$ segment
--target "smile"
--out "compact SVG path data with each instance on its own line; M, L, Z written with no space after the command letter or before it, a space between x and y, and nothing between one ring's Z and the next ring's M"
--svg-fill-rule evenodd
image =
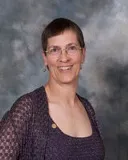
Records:
M65 70L69 70L73 67L71 66L62 66L57 68L60 68L58 69L65 71Z

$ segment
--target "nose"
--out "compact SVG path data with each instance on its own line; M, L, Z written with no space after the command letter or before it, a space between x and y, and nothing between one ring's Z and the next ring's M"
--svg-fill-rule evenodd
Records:
M61 52L59 59L61 62L65 62L69 61L70 58L67 53L65 49L64 48Z

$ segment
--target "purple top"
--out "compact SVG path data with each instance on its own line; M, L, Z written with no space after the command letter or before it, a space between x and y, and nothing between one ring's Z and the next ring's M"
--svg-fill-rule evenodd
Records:
M56 124L56 127L54 128L53 129L52 125L55 124L51 117L49 115L49 136L46 149L46 153L45 160L85 160L103 160L104 158L104 147L101 138L97 129L90 116L89 111L88 114L91 122L92 128L92 135L87 137L73 137L64 133L59 128Z
M57 128L55 129L51 128L52 120L50 119L48 107L48 101L45 89L43 86L39 88L18 98L9 111L4 116L0 124L0 160L69 160L87 160L104 160L104 149L103 142L101 138L99 133L94 110L89 102L85 98L79 97L85 108L87 112L92 124L93 134L86 138L74 138L63 133Z

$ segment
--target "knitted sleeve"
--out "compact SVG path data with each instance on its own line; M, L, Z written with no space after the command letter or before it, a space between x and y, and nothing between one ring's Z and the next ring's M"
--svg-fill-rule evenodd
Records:
M31 107L32 105L30 97L26 94L18 99L13 105L11 109L4 115L1 122L0 123L0 160L17 160L20 152L20 146L22 146L22 140L27 128L28 122L31 116Z

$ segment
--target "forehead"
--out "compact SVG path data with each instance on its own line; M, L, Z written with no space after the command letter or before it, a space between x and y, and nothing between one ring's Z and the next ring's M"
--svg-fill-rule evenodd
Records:
M78 43L77 36L75 32L71 30L67 30L58 35L48 38L48 46L56 45L60 46L64 46L70 43Z

